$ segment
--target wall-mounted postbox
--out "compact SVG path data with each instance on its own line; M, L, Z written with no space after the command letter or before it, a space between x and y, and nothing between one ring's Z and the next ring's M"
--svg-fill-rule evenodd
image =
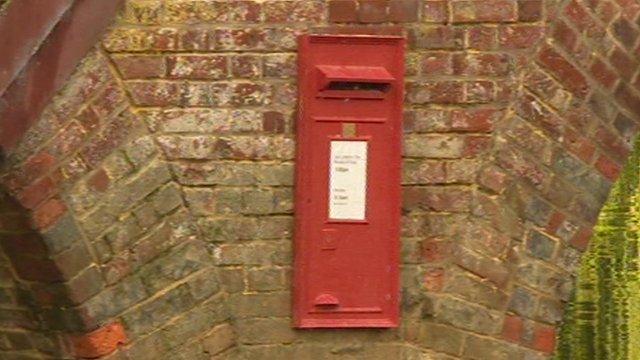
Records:
M399 37L308 35L300 37L299 64L299 116L297 124L296 207L294 306L295 325L300 328L393 327L398 326L399 270L399 249L401 142L401 124L404 83L404 39Z

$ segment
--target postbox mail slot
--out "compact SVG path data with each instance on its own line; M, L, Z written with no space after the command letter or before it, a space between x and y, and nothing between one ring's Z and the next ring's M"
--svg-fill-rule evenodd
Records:
M382 99L389 90L394 78L384 67L368 66L341 66L321 65L317 67L319 74L319 90L318 97L323 98L341 98L364 99Z

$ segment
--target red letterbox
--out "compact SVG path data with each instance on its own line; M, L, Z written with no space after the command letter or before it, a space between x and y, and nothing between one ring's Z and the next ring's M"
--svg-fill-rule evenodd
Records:
M299 117L297 125L296 210L294 301L295 326L303 328L397 327L399 312L399 243L401 160L401 124L404 82L404 38L396 37L307 35L301 37L299 55Z

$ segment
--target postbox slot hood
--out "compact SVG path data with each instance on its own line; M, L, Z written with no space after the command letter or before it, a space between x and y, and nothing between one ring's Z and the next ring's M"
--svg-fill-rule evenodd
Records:
M375 66L350 66L328 65L320 65L316 67L320 70L321 88L326 87L329 82L353 82L387 84L396 79L383 67Z
M341 98L364 99L382 99L395 79L384 67L374 66L349 66L327 65L317 65L318 73L318 82L319 90L318 97L325 98Z

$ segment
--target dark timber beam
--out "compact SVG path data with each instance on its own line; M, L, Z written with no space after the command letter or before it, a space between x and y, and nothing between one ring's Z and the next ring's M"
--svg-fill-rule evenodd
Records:
M111 23L124 0L75 0L68 11L63 15L45 40L0 98L0 146L4 152L12 149L36 120L56 92L62 87L77 65L97 42L104 29ZM0 32L0 42L5 41L4 37L19 36L20 30L13 30L19 33L8 33ZM34 0L29 3L44 4L54 0ZM23 25L29 22L29 15L23 13ZM6 56L0 49L0 59ZM21 2L25 0L13 0L13 2Z
M26 64L64 14L73 4L73 0L11 0L0 14L0 94L2 94Z

